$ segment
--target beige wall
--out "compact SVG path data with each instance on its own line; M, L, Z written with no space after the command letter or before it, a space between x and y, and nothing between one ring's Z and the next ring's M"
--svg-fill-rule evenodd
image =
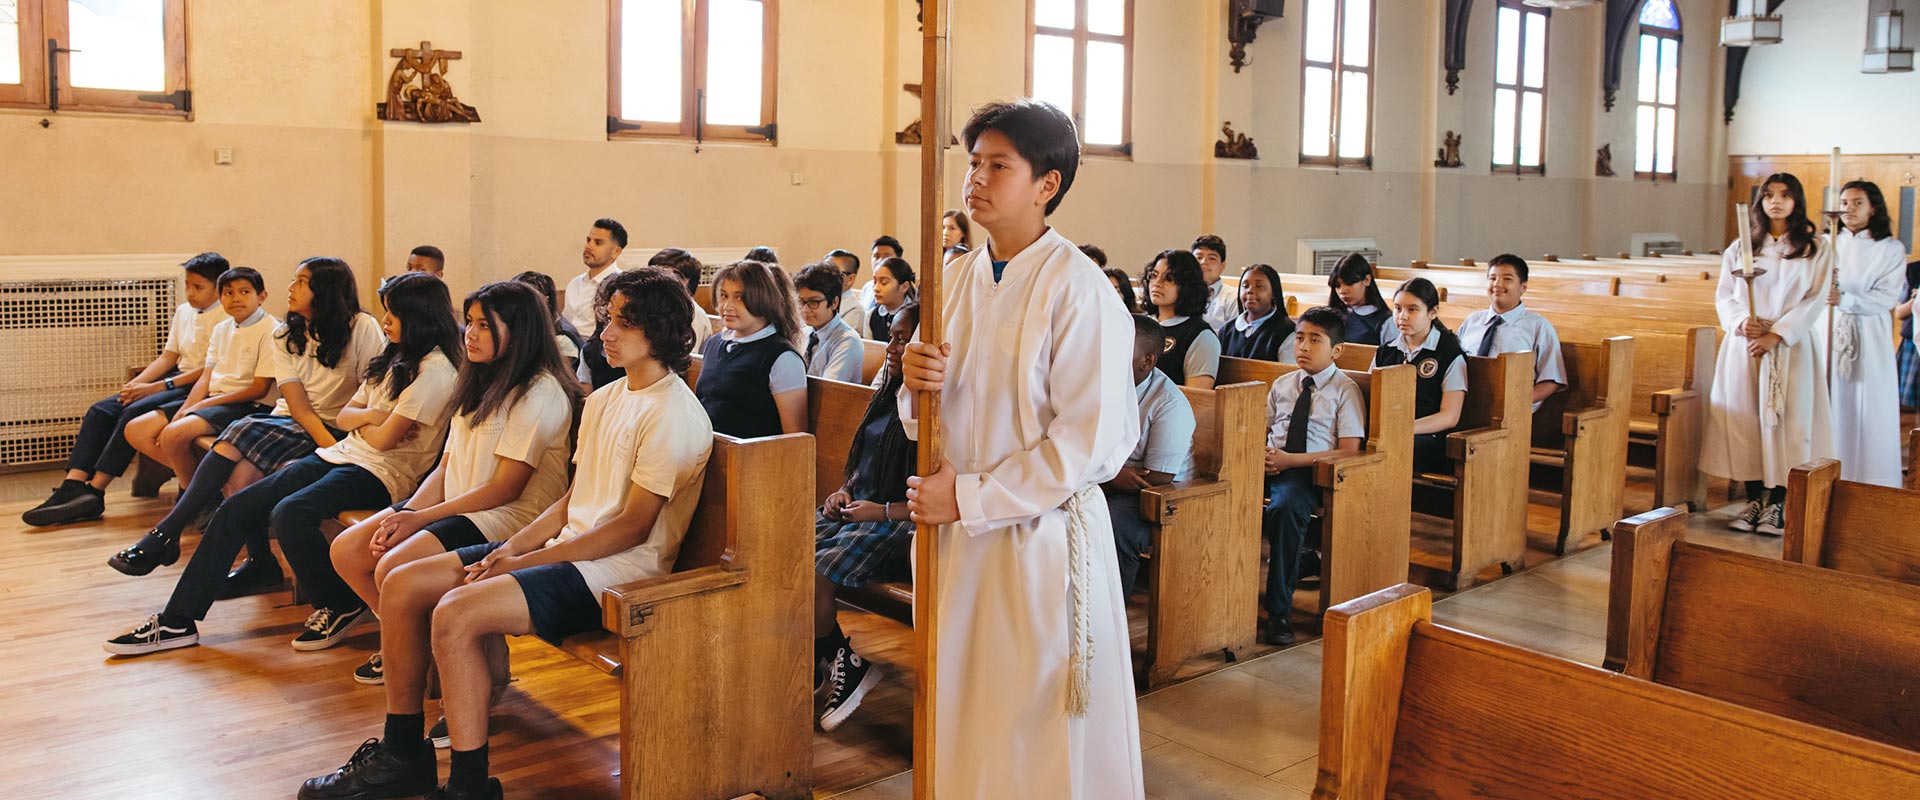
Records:
M919 112L900 84L919 81L919 37L912 0L790 0L780 6L779 146L606 141L605 1L494 3L469 0L200 0L192 5L190 59L196 111L193 121L59 115L43 130L38 112L0 112L0 152L8 153L8 190L0 193L0 253L77 253L215 249L266 271L277 293L299 258L322 253L347 257L369 281L395 268L413 244L431 241L447 250L455 292L533 268L564 279L578 268L579 240L594 217L619 217L632 234L631 264L658 246L776 246L793 267L837 246L860 251L883 230L917 246L919 147L895 145L892 134ZM1439 67L1440 3L1380 2L1374 170L1335 171L1297 166L1301 4L1262 29L1243 73L1227 68L1224 2L1135 0L1133 158L1088 158L1055 224L1072 239L1101 243L1124 269L1206 230L1228 237L1234 262L1292 263L1299 237L1375 235L1389 260L1624 249L1633 231L1675 231L1697 246L1711 246L1725 161L1713 0L1687 0L1680 184L1591 178L1594 147L1612 141L1618 170L1632 166L1630 86L1610 115L1599 104L1600 8L1555 13L1550 61L1548 176L1520 178L1488 175L1493 4L1477 4L1468 66L1458 95L1446 95ZM1023 91L1026 0L955 2L953 76L955 114ZM449 78L486 121L475 126L420 126L372 119L391 61L384 51L424 40L466 53ZM1216 161L1210 153L1222 119L1256 138L1260 161ZM1442 130L1464 134L1464 169L1431 167ZM948 154L954 206L965 158ZM214 166L214 149L232 148L236 164Z
M1770 155L1826 153L1835 145L1847 152L1870 154L1912 153L1920 149L1920 72L1870 75L1859 71L1865 41L1868 4L1849 0L1793 0L1778 9L1783 21L1783 42L1751 49L1744 68L1742 94L1728 135L1733 154ZM1920 20L1907 20L1907 42L1920 38ZM1848 110L1848 114L1809 112L1813 104Z

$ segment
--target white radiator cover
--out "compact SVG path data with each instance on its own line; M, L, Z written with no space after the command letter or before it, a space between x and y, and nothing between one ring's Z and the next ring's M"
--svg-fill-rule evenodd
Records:
M65 461L87 407L124 385L130 367L144 367L163 347L173 309L183 300L181 263L192 254L124 255L0 256L0 468Z

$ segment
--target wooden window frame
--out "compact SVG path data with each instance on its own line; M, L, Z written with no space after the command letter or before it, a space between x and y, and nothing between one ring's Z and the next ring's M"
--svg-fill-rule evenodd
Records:
M1526 5L1520 0L1498 0L1496 11L1495 53L1492 73L1496 100L1499 89L1509 89L1515 91L1513 152L1511 164L1503 165L1490 161L1491 171L1496 174L1505 173L1520 175L1545 175L1549 154L1548 131L1552 16L1550 9ZM1521 13L1517 43L1515 84L1505 84L1498 82L1498 10L1513 8ZM1540 163L1534 167L1521 165L1524 97L1527 92L1540 95L1541 118L1540 133ZM1547 31L1547 40L1541 51L1542 67L1540 88L1530 88L1525 85L1527 64L1526 14L1539 14L1544 18Z
M681 0L682 27L681 118L678 123L633 121L621 118L622 62L621 20L623 0L608 0L608 99L607 130L609 139L668 140L777 144L778 0L755 0L762 4L762 59L761 124L757 126L708 124L704 120L704 94L707 80L709 0Z
M1026 54L1025 91L1029 96L1033 93L1035 71L1034 42L1037 35L1049 35L1070 38L1074 44L1072 88L1073 108L1067 110L1079 131L1081 155L1131 158L1133 141L1132 133L1133 107L1134 37L1136 25L1134 0L1124 0L1125 33L1121 35L1091 33L1088 28L1087 0L1074 0L1076 13L1074 29L1036 25L1036 0L1027 0L1025 48ZM1123 48L1124 74L1122 80L1122 143L1115 145L1086 143L1085 136L1086 70L1089 41L1120 44Z
M21 59L21 84L0 85L0 108L18 108L188 117L192 113L188 76L188 20L185 0L164 0L162 9L164 34L165 74L163 91L151 94L137 91L74 87L71 83L71 52L53 54L60 84L49 98L49 40L57 40L62 49L72 44L67 0L19 0L18 9L18 31Z
M1306 118L1306 95L1305 88L1307 69L1315 67L1327 69L1332 73L1328 135L1329 141L1328 156L1309 156L1304 151L1305 132L1303 128L1298 163L1304 166L1369 169L1373 166L1373 148L1376 116L1373 101L1377 83L1374 70L1377 62L1377 41L1379 6L1378 0L1369 0L1367 67L1344 65L1345 46L1346 0L1331 0L1334 10L1333 47L1330 63L1308 59L1305 38L1309 34L1305 20L1308 0L1301 4L1302 49L1300 75L1300 119L1303 126ZM1365 138L1365 151L1361 157L1340 157L1339 152L1341 121L1346 72L1364 73L1367 77L1367 101L1368 117Z
M1650 172L1634 171L1636 180L1677 182L1679 162L1678 153L1680 116L1679 111L1680 90L1684 58L1677 57L1674 64L1675 80L1674 103L1659 103L1657 86L1659 69L1656 63L1655 79L1656 83L1655 100L1650 103L1639 100L1639 85L1635 87L1636 126L1637 122L1637 109L1642 106L1652 106L1655 110L1654 164L1656 169ZM1670 155L1673 168L1665 173L1657 170L1659 148L1657 112L1663 108L1671 109L1674 116L1673 151ZM1673 40L1676 44L1676 55L1683 44L1682 33L1677 30L1641 25L1639 29L1640 36L1650 36L1656 39L1655 57L1659 58L1659 40ZM1644 58L1646 54L1642 52L1638 56ZM1636 143L1638 139L1638 132L1636 128Z

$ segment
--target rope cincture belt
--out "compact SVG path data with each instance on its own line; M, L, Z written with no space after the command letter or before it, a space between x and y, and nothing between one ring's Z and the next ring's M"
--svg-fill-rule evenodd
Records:
M1093 642L1090 595L1092 514L1095 503L1101 502L1103 495L1098 485L1090 484L1072 495L1063 507L1067 514L1068 571L1071 608L1070 625L1070 649L1067 681L1066 706L1069 716L1079 718L1087 717L1091 698L1091 663L1093 655Z

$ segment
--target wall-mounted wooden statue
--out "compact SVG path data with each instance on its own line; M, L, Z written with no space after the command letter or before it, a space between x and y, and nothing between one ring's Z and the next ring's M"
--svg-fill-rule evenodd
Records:
M1612 177L1616 174L1611 164L1611 145L1610 143L1602 145L1597 151L1595 171L1596 177Z
M1243 133L1237 133L1231 127L1231 121L1223 123L1222 129L1223 139L1215 142L1214 153L1217 158L1242 159L1258 159L1258 151L1252 139Z
M376 115L383 120L431 123L468 123L481 121L477 109L458 100L446 78L449 62L463 57L461 51L434 50L429 41L422 41L418 49L395 48L389 54L398 60L389 78L385 101L376 105Z
M1437 149L1437 158L1434 163L1435 167L1457 168L1462 166L1462 161L1460 156L1461 136L1448 129L1443 139L1443 146Z

